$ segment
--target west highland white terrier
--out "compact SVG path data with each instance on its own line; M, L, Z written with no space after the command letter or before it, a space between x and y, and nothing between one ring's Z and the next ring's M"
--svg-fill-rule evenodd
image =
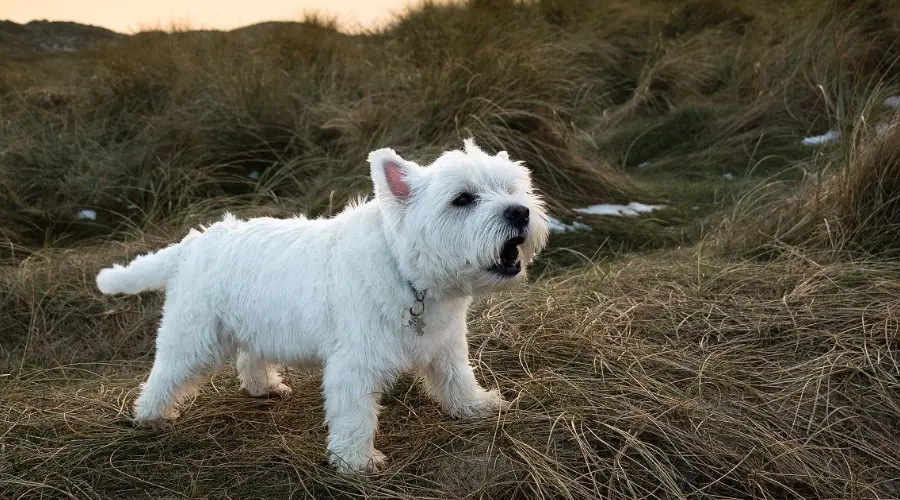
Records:
M166 296L156 342L155 362L134 406L136 423L166 428L177 415L177 403L234 356L242 387L252 396L288 395L292 392L279 375L278 366L321 366L328 436L327 448L331 463L343 472L376 470L386 459L374 446L380 397L403 372L419 375L427 391L450 416L465 418L493 416L508 404L497 390L486 390L477 382L468 358L466 314L473 297L509 288L523 280L527 266L549 239L545 205L532 186L530 171L504 151L490 156L467 139L462 150L445 152L426 168L404 159L387 147L368 154L375 195L372 201L349 204L339 215L325 219L263 217L242 221L231 215L156 252L137 257L126 267L118 265L101 270L95 280L102 294L134 294L151 289L165 290Z

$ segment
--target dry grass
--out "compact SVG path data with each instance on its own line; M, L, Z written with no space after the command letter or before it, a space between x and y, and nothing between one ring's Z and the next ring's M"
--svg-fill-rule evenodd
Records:
M799 187L789 186L791 194L785 195L785 185L777 183L766 184L737 204L732 215L727 220L721 233L725 251L770 255L798 245L814 249L826 249L835 254L847 253L877 255L886 258L896 257L900 248L900 112L879 112L877 105L882 99L872 99L859 116L844 132L850 137L832 153L815 159L811 173ZM877 125L868 121L878 118Z
M410 13L385 32L356 36L341 35L327 20L264 25L231 32L149 32L72 56L0 63L0 205L4 235L19 245L67 244L128 229L152 230L203 208L207 215L226 207L262 205L326 215L350 196L369 189L364 159L369 150L387 143L423 162L472 133L490 150L505 148L527 161L556 211L562 213L574 203L627 201L671 196L668 190L639 185L620 168L639 156L658 163L658 170L682 170L686 164L719 174L759 163L774 171L798 156L796 142L807 130L825 128L842 95L892 75L885 63L897 55L897 15L887 5L809 1L787 6L759 1L736 8L717 0L694 0L674 10L666 1L590 3L550 0L535 3L476 2L468 7L431 5ZM639 139L670 115L699 107L699 138L673 134L652 158ZM91 225L75 218L83 207L97 211L99 219Z
M386 395L378 444L393 459L388 471L366 480L339 479L323 464L325 435L317 375L290 373L296 397L281 403L243 397L232 374L219 375L184 411L175 432L161 434L133 428L127 418L129 404L149 362L151 333L157 317L158 300L101 297L83 292L78 303L60 304L45 301L73 299L60 290L34 305L33 322L53 327L53 337L75 353L68 359L39 359L54 349L31 340L24 367L5 365L10 374L2 379L0 433L5 452L0 467L0 481L5 497L142 498L285 498L290 494L320 498L763 498L895 498L900 492L900 461L895 450L900 434L900 282L896 263L868 261L833 263L791 258L765 264L725 262L699 253L683 252L628 260L605 270L597 269L546 279L526 289L479 302L472 315L472 350L482 379L518 399L514 409L499 418L470 423L449 420L407 379ZM72 276L86 263L72 254L12 279L40 285L50 270ZM72 317L76 310L94 317L91 325L79 325Z
M900 266L896 261L900 163L900 127L878 136L873 125L890 118L879 102L900 88L896 70L900 8L889 1L675 1L474 0L465 6L428 5L407 14L383 32L351 36L338 33L327 20L259 26L233 32L153 31L75 55L0 61L0 395L0 498L486 498L883 499L900 497ZM385 397L378 445L391 459L388 471L365 478L338 477L324 463L325 428L317 373L288 372L295 396L286 402L250 399L239 391L232 373L221 373L185 408L174 432L157 433L132 427L127 416L137 388L150 366L161 296L103 297L92 284L98 268L161 245L227 208L243 215L334 212L350 195L371 189L364 161L367 151L387 144L423 162L472 132L485 147L525 159L558 216L581 203L662 200L669 209L636 219L584 217L596 230L554 236L532 285L478 302L471 316L471 347L481 379L517 400L510 413L478 422L451 421L406 377ZM801 148L801 136L840 128L843 141L823 148ZM82 207L98 211L97 222L75 220Z

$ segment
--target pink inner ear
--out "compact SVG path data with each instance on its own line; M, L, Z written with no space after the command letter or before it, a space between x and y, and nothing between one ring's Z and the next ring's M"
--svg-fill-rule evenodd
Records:
M394 162L386 162L384 165L384 171L390 189L392 193L396 198L403 199L409 198L410 194L411 194L409 186L405 179L404 172L398 164Z

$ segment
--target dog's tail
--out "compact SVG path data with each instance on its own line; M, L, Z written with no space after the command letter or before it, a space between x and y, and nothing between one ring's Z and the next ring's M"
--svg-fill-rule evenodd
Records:
M167 281L176 271L179 254L181 253L185 244L199 233L193 230L190 234L180 242L169 246L158 251L139 256L130 262L127 266L115 265L101 270L96 277L96 285L103 294L135 294L149 290L164 290Z

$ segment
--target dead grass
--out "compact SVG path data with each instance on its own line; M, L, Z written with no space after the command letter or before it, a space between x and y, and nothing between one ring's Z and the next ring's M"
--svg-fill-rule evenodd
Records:
M900 12L894 2L848 0L777 2L670 1L478 0L463 6L426 5L405 15L384 32L347 36L327 20L259 26L229 33L156 30L73 56L0 61L0 422L0 498L486 498L883 499L900 497L900 340L900 268L897 263L898 127L879 137L872 129L886 115L879 100L900 88L895 68ZM444 417L408 377L385 396L378 446L392 459L388 471L366 478L337 477L323 462L325 439L318 373L288 372L295 396L284 402L245 398L230 372L222 373L186 406L174 432L157 433L132 427L127 417L136 391L151 364L161 296L103 297L92 284L98 268L163 244L226 209L245 215L335 212L351 194L370 190L364 161L367 151L388 144L423 162L472 133L487 149L504 149L528 162L555 215L568 216L574 204L661 200L668 209L639 219L585 218L595 231L555 235L531 285L477 303L471 317L471 346L481 379L517 400L513 410L495 419L464 423ZM843 141L824 148L800 148L801 136L840 128ZM96 222L75 219L83 207L98 211Z
M786 187L795 193L785 195L786 185L775 183L764 185L736 205L734 213L726 221L722 232L725 251L755 255L770 255L798 245L814 249L825 249L836 255L847 253L877 255L887 258L895 257L900 249L900 198L900 113L880 109L883 98L879 95L868 103L854 122L842 129L845 139L830 151L822 154L807 166L809 174L800 188Z
M5 361L2 400L0 482L5 497L142 498L147 496L181 498L281 498L291 495L316 498L856 498L894 498L900 491L900 461L896 455L900 417L900 290L896 263L873 261L826 263L792 257L769 263L727 262L699 253L681 252L647 257L543 280L528 288L479 302L472 316L472 350L482 379L518 399L514 410L496 419L469 423L449 420L406 378L386 396L378 444L393 460L389 470L364 481L339 478L323 465L325 434L317 374L289 373L297 397L283 402L253 400L241 394L231 373L221 375L185 408L175 432L161 434L133 428L127 418L129 405L150 361L150 344L159 301L146 298L102 298L83 287L79 298L49 291L32 303L34 323L54 326L53 335L78 353L67 360L41 358L53 350L35 343ZM72 255L53 266L59 271L85 264ZM78 329L75 312L95 318L89 328ZM13 279L41 283L32 273Z
M799 136L853 111L829 105L891 74L885 62L897 57L897 14L888 4L803 1L790 5L759 1L734 7L717 0L694 0L674 9L667 1L590 3L550 0L533 3L477 2L467 6L429 5L409 13L384 32L350 36L335 31L332 21L316 18L304 23L275 23L229 32L151 31L76 55L0 65L0 138L0 202L5 236L18 245L75 244L83 238L168 225L195 205L266 206L325 215L350 196L369 190L364 159L370 149L387 143L423 162L472 133L489 149L506 148L528 162L554 209L562 215L571 204L679 197L640 185L622 171L627 159L644 158L663 169L697 165L704 170L743 171L763 160L770 169L782 168L795 158ZM692 109L708 113L701 140L681 145L667 137L668 150L621 143L623 128L643 137L633 122L654 129L659 121ZM78 222L77 212L86 208L99 213L93 224Z

